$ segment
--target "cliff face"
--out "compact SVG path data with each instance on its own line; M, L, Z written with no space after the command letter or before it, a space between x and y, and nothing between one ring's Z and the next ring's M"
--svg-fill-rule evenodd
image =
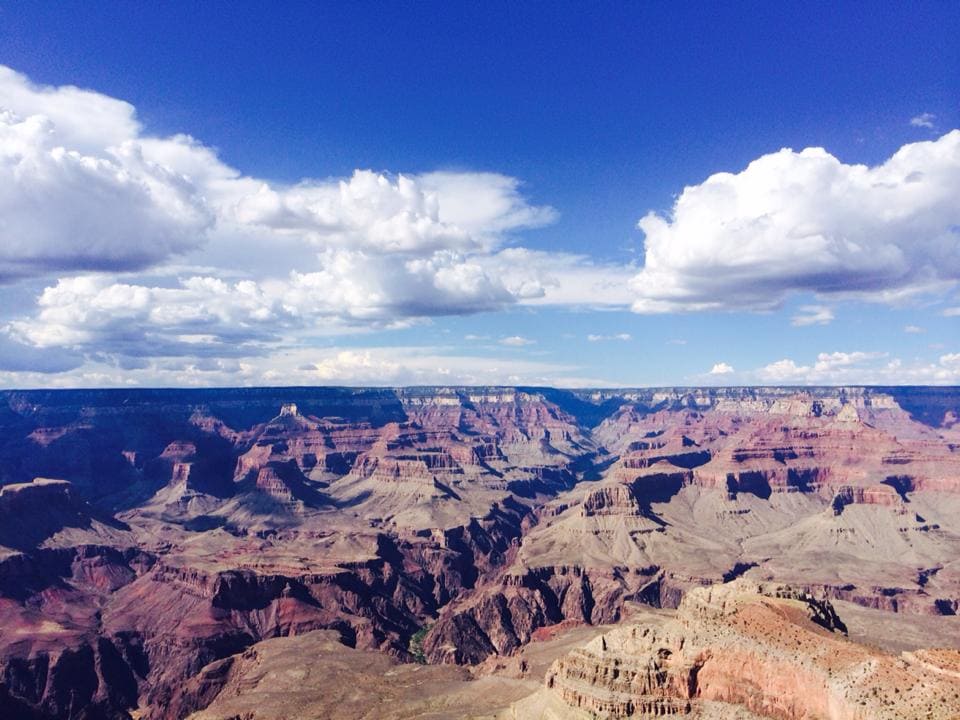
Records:
M958 650L897 657L846 640L844 625L829 603L783 585L759 584L739 579L731 584L695 589L686 595L673 619L656 624L629 625L604 635L554 663L546 676L546 693L518 705L515 718L533 717L553 697L572 709L582 710L597 718L653 717L697 715L713 702L739 707L762 717L779 719L826 718L833 720L877 720L912 717L952 718L960 711L960 677L952 670L960 657Z
M269 638L326 630L354 649L384 652L397 659L472 664L515 654L536 639L539 628L618 622L633 603L674 608L692 589L742 576L754 582L786 581L803 590L903 614L951 614L960 606L960 577L957 573L960 454L952 438L960 396L933 390L799 389L677 389L573 392L531 388L423 388L395 390L298 388L194 391L91 391L0 393L5 424L0 431L0 716L177 718L207 703L211 693L187 683L204 669ZM718 688L724 681L705 663L696 676ZM663 693L663 709L696 699Z
M409 640L446 602L509 560L535 505L573 484L594 447L575 419L537 394L498 390L489 392L354 393L346 400L335 391L327 413L304 415L303 410L321 405L316 392L305 392L308 402L276 403L280 413L245 427L228 424L244 412L207 392L196 405L178 405L154 392L119 398L116 406L97 393L56 396L66 402L50 407L21 394L10 398L22 415L31 457L18 445L3 446L14 468L56 467L73 481L43 480L6 486L0 499L4 552L0 574L7 633L0 647L5 680L0 681L0 708L52 717L122 716L138 707L141 717L177 717L199 700L181 696L184 681L206 665L266 638L331 628L345 644L409 659ZM79 677L91 679L80 689L71 684ZM144 555L132 567L130 553ZM96 540L99 549L79 549Z
M542 505L512 564L486 586L462 595L444 609L424 645L435 661L480 662L488 655L509 653L539 627L560 622L606 623L618 620L626 603L634 601L674 608L688 589L745 575L759 580L777 579L855 603L901 613L954 614L960 583L953 561L960 456L941 428L915 422L890 396L852 389L828 391L740 390L644 393L623 403L591 432L595 442L611 454L601 480L583 484Z
M59 534L66 534L74 543L81 538L94 542L106 539L114 541L133 540L126 536L127 527L109 515L90 506L68 481L36 477L32 482L12 484L0 487L0 548L19 550L29 550L45 543Z

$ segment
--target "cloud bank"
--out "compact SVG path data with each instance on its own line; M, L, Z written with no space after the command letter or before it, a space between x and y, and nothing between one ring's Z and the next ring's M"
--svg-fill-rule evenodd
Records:
M775 309L794 292L818 296L791 319L794 326L829 325L837 302L851 298L894 304L928 294L943 297L960 279L960 131L906 146L876 168L844 163L820 148L763 155L739 173L719 173L683 191L669 214L650 213L638 222L646 240L643 266L600 261L588 254L517 246L520 233L554 224L559 212L529 199L522 181L499 173L442 171L413 174L360 169L343 178L310 178L286 184L251 176L227 164L214 149L186 134L161 137L149 134L130 103L72 86L46 87L0 65L0 289L35 287L36 305L0 314L0 384L42 384L48 373L68 384L178 383L366 382L511 381L583 384L574 367L458 355L455 348L402 355L388 350L314 349L340 335L426 323L433 317L499 311L521 305L633 310L640 313ZM787 358L753 371L752 379L813 382L862 377L956 380L954 354L925 365L898 366L895 359L832 352L805 364ZM581 335L588 342L631 340L631 335L607 326ZM507 355L529 354L530 337L508 336L496 341ZM729 380L748 376L718 362L711 375ZM933 116L922 115L916 126L932 131Z
M62 348L97 356L148 357L262 352L266 346L293 346L312 336L400 326L423 318L497 310L519 303L627 305L629 269L595 264L586 256L509 246L512 232L547 226L558 218L553 207L529 203L518 179L491 172L435 172L417 175L357 170L348 178L308 179L288 186L248 176L223 162L215 151L188 135L154 137L145 132L132 105L85 89L40 86L0 65L0 283L29 279L45 283L33 315L11 319L4 328L8 339L36 349Z

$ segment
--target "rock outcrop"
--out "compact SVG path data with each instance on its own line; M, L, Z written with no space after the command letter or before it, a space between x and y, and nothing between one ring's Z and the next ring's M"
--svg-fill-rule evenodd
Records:
M511 566L486 586L466 593L446 607L424 643L434 661L480 662L488 655L509 654L540 626L563 622L606 623L618 619L626 602L636 601L674 608L688 589L740 577L782 580L866 606L907 613L951 614L960 594L960 577L953 562L952 512L960 507L952 494L953 479L960 476L960 454L933 429L911 419L890 396L850 391L829 393L741 390L723 395L722 391L654 396L625 402L593 431L594 440L617 453L599 482L583 484L542 505ZM936 569L930 576L917 574L926 568Z
M92 507L82 499L70 482L64 480L44 478L35 478L32 482L12 484L0 487L0 548L28 551L48 541L59 533L64 533L75 543L81 539L96 542L106 538L116 540L122 537L126 526L107 514Z
M609 632L555 662L546 675L545 691L517 705L512 716L518 719L542 717L544 706L553 706L555 717L565 717L558 705L596 718L700 716L706 708L720 704L729 707L729 717L740 707L760 717L782 720L821 718L832 720L893 720L897 718L954 718L960 711L960 675L956 671L960 650L941 650L906 653L899 657L847 640L846 629L829 602L785 586L741 581L689 591L672 619L627 625Z

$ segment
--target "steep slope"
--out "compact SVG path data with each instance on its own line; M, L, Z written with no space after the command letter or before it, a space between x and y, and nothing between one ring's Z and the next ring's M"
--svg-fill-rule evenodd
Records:
M743 709L759 717L792 720L803 718L828 718L832 720L893 720L897 718L953 718L960 712L960 653L956 650L919 650L896 656L847 640L845 627L829 603L788 587L739 580L730 584L696 589L687 594L673 619L626 625L604 635L555 662L546 676L545 690L513 707L511 718L610 718L680 716L705 717L736 717Z
M754 390L744 397L690 395L654 397L653 405L627 401L594 431L594 438L618 454L600 482L583 484L547 503L537 512L538 524L527 533L513 563L487 586L463 594L446 608L424 642L430 658L439 662L480 662L490 654L510 654L539 627L565 621L600 623L617 621L625 602L638 601L672 607L689 588L743 576L795 583L868 606L913 613L953 614L960 598L955 552L960 545L956 515L960 454L933 429L914 421L888 396L842 391L831 395L776 391L765 397Z
M488 715L527 693L526 684L502 678L475 679L463 668L400 663L382 654L342 648L335 635L317 632L293 637L268 640L254 646L245 652L206 667L190 684L185 693L186 699L196 705L206 705L205 709L190 716L194 720L224 720L241 717L251 720L272 720L276 718L323 718L327 720L353 720L360 718L395 720L429 717L438 720L459 720L466 717ZM208 705L205 695L216 698Z
M128 528L110 516L91 507L81 499L73 486L68 481L36 477L32 482L6 485L0 488L0 553L4 547L11 550L26 551L44 544L67 545L102 542L119 542L133 540L124 533Z
M104 716L168 717L185 680L209 663L266 638L332 628L346 645L409 658L409 639L456 594L481 582L485 575L509 560L531 510L547 497L573 485L592 443L571 418L536 394L500 391L478 394L425 390L398 394L401 421L374 405L368 418L349 422L341 416L303 415L302 404L280 403L278 415L240 430L212 414L211 406L175 408L166 424L157 423L157 438L145 439L147 428L125 427L120 440L97 440L122 465L128 485L106 495L91 493L101 507L131 506L110 522L130 529L121 536L103 535L104 548L83 553L106 556L113 583L92 589L74 575L78 564L68 558L31 555L29 571L39 577L24 583L21 567L7 585L11 621L34 641L49 626L43 644L13 641L1 656L8 679L0 683L0 703L28 715L80 717L94 706ZM97 407L96 412L79 411L86 420L34 433L50 446L76 438L92 438L102 417L107 432L118 431L118 413L134 425L156 423L156 408L128 417L123 409ZM53 505L32 510L46 525L79 523L61 519ZM65 651L76 671L50 674L46 669L61 662ZM92 480L84 467L72 469L84 493ZM72 674L92 678L77 696ZM132 545L145 559L127 569ZM20 485L4 491L10 498L21 495ZM23 538L31 549L41 536Z

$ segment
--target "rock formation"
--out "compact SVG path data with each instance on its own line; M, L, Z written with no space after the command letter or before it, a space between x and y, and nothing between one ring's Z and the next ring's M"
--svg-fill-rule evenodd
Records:
M0 392L0 718L175 718L200 709L212 699L215 676L264 641L321 632L358 652L380 652L398 661L470 665L471 677L504 665L528 681L520 658L547 633L621 621L640 605L672 609L701 587L741 577L754 584L789 583L798 592L827 597L925 628L931 618L951 623L960 605L960 453L956 439L960 395L950 389L777 388L659 389L578 392L531 388L410 388L406 389L266 389ZM941 662L915 645L909 649L925 664Z
M509 653L538 627L564 621L601 623L617 621L626 602L639 601L672 608L688 589L737 577L781 580L871 607L908 613L953 614L960 583L953 555L960 454L933 429L914 420L889 397L844 390L836 394L772 390L769 394L742 389L720 398L695 394L651 398L653 405L628 400L591 433L598 444L617 453L599 482L585 483L545 503L537 512L538 523L526 535L513 563L485 587L465 593L444 609L424 644L433 660L480 662L486 655Z
M776 719L823 718L831 720L893 720L897 718L954 718L960 713L960 651L940 649L894 655L847 640L846 629L829 602L782 585L755 583L741 579L729 584L695 589L685 596L673 618L622 626L557 660L547 673L544 691L516 705L511 715L518 720L543 717L548 707L552 717L628 718L702 716L727 709L728 718L742 708L757 716Z

